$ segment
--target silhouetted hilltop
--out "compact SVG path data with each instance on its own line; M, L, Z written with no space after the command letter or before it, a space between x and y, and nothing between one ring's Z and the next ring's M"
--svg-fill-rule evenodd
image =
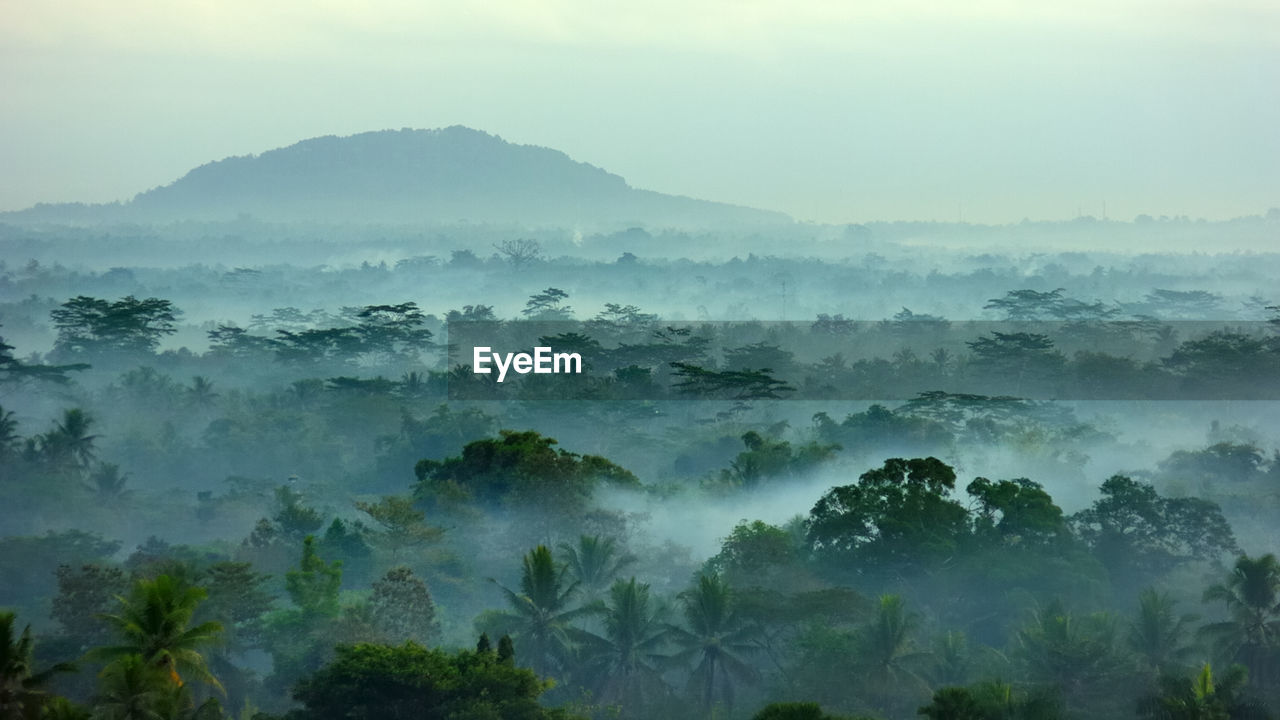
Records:
M519 223L528 225L593 226L644 224L667 226L711 226L787 222L782 214L631 188L622 178L548 148L514 144L480 131L458 126L441 129L368 132L346 137L322 136L256 155L233 157L199 166L173 183L138 194L131 202L105 205L44 204L0 217L9 222L53 222L226 220L245 215L272 221L412 223Z

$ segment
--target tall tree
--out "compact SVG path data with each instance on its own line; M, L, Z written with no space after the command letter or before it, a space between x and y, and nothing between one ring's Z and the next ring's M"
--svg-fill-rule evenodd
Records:
M90 656L109 661L133 655L141 656L144 661L164 670L174 685L183 685L182 672L216 687L222 687L208 669L202 650L220 641L222 624L212 621L191 625L200 602L208 595L203 588L185 584L169 575L161 575L152 580L142 579L137 582L128 596L119 598L120 607L117 613L103 616L117 636L121 644L94 649Z
M689 680L689 686L698 696L704 713L709 713L717 700L722 700L731 709L734 703L734 682L749 683L757 680L758 674L745 658L759 649L754 641L757 634L756 628L738 614L733 591L717 575L699 575L697 585L679 595L685 626L670 626L671 639L679 650L672 658L685 662L694 662L694 668Z
M539 545L523 557L521 578L518 592L499 585L511 610L502 618L510 627L524 657L530 666L540 675L549 675L562 665L570 647L569 622L593 610L586 607L572 608L571 603L579 587L578 582L568 582L568 568L557 563L546 546Z
M627 717L637 716L640 709L669 691L662 679L661 665L668 659L661 653L669 636L669 626L662 621L663 610L652 600L649 585L637 582L634 577L627 581L617 580L611 588L608 602L600 611L604 629L602 635L580 634L585 646L590 675L601 702L618 705Z
M67 357L116 353L123 354L153 353L163 337L176 332L176 319L179 312L169 301L156 298L138 299L131 295L114 302L86 296L78 296L64 303L50 313L59 334L54 345L54 355Z
M12 613L0 613L0 720L35 720L41 716L41 710L50 696L45 687L56 673L73 671L73 666L62 662L44 670L36 671L33 660L34 644L29 625L20 634L16 634L16 616Z
M589 601L594 600L618 577L625 568L636 562L636 558L630 554L619 551L615 538L596 535L580 535L576 544L562 543L559 548L566 558L568 570L581 589L583 594Z
M1226 582L1213 585L1205 591L1204 601L1224 604L1230 619L1204 626L1201 631L1225 660L1244 663L1251 671L1251 681L1272 682L1277 672L1280 649L1280 563L1272 553L1254 557L1243 554L1238 557Z

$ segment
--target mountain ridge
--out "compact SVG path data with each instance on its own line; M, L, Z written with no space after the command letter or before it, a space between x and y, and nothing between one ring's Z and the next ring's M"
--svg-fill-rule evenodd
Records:
M231 220L246 216L268 221L340 223L514 223L535 226L708 226L789 223L792 219L780 213L633 188L621 177L551 148L510 143L497 136L461 126L432 129L379 130L344 136L319 136L256 154L232 156L197 166L170 183L141 192L127 202L93 205L74 203L44 204L0 215L0 222L150 222Z

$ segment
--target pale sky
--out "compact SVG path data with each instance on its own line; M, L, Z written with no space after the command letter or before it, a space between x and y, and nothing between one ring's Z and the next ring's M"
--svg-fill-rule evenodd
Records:
M743 0L376 2L293 0L152 1L0 0L0 210L20 209L39 201L111 201L160 185L209 160L265 151L313 136L405 127L471 126L516 142L551 147L625 177L632 186L789 212L800 221L849 222L883 219L1006 221L1071 218L1080 212L1128 220L1139 213L1221 218L1260 213L1280 204L1280 3L1270 0L887 1L797 3Z

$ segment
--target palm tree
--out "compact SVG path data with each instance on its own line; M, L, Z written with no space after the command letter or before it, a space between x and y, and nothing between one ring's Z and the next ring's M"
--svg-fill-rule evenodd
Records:
M1247 682L1247 672L1243 666L1235 665L1224 675L1215 679L1210 665L1206 663L1196 676L1190 679L1179 676L1163 676L1160 681L1160 693L1140 700L1139 711L1141 717L1153 720L1229 720L1239 718L1265 718L1269 716L1264 708L1240 697L1239 694Z
M577 544L561 543L560 548L567 559L566 563L570 573L575 579L589 598L594 600L619 576L624 569L636 561L636 557L618 551L616 540L611 537L581 535Z
M757 678L757 672L740 657L758 648L751 642L757 633L756 628L743 620L736 612L730 587L715 575L700 575L697 586L680 594L680 600L687 627L669 626L672 639L682 649L672 657L685 662L696 659L697 663L690 678L690 688L698 686L704 713L709 713L718 692L728 707L732 708L734 699L733 681L752 682Z
M40 717L42 707L51 696L43 689L55 673L73 671L74 667L64 662L39 672L35 671L33 659L34 642L31 636L30 626L26 626L20 636L15 637L15 613L0 613L0 720L29 720Z
M205 589L181 583L169 575L161 575L152 580L139 580L129 597L120 597L120 613L102 616L110 624L123 642L119 645L100 648L91 651L91 656L110 661L137 655L150 664L166 671L171 683L180 687L183 683L180 672L186 672L221 690L221 685L209 671L200 649L218 642L222 631L222 624L212 621L189 627L198 605L206 596Z
M210 407L219 396L214 390L214 383L206 377L197 375L192 377L192 386L187 391L188 397L191 403L198 407L205 408Z
M1123 677L1121 670L1125 659L1115 650L1114 641L1116 636L1114 620L1105 613L1077 616L1066 610L1059 601L1055 600L1032 614L1031 622L1015 633L1015 653L1031 681L1060 689L1068 705L1083 705L1104 698Z
M1213 644L1221 657L1227 660L1242 662L1253 671L1253 676L1259 680L1269 679L1273 671L1272 661L1280 646L1280 564L1272 553L1255 558L1243 554L1236 560L1233 570L1226 583L1213 585L1205 591L1204 602L1220 602L1226 605L1230 619L1204 626L1201 631Z
M88 466L94 458L96 451L94 444L99 436L89 434L89 430L94 421L81 409L64 410L62 421L55 423L54 429L42 436L42 448L46 456L56 464L73 464L82 468Z
M595 610L591 607L570 609L569 605L579 586L578 582L566 583L567 568L555 562L551 552L545 545L539 545L523 557L519 593L500 585L512 612L502 614L503 618L509 623L523 653L527 653L532 669L540 675L547 675L566 657L570 642L568 632L569 622L575 618Z
M668 626L661 621L662 611L651 602L649 585L640 583L633 577L628 581L617 580L610 589L610 600L600 611L604 628L603 637L581 631L577 633L584 645L588 674L594 676L600 702L620 704L624 708L638 707L667 690L661 679L660 663L668 659L659 653L668 638Z
M100 692L94 701L95 717L101 720L163 720L158 708L163 703L167 687L171 684L165 671L136 653L120 657L105 668L101 674Z
M917 625L917 618L907 611L903 599L897 595L884 595L880 597L875 618L858 633L860 679L866 685L868 697L874 700L881 709L886 711L908 699L900 696L906 693L928 697L929 686L914 669L929 653L914 651L913 635Z
M0 408L0 460L7 460L14 451L19 442L20 438L17 432L18 423L14 418L14 413Z
M118 465L109 463L101 463L98 467L90 476L84 488L94 495L97 501L106 505L110 505L128 498L131 492L125 488L129 477L129 473L121 473Z
M1138 612L1131 624L1127 638L1130 647L1141 659L1148 669L1157 673L1169 670L1186 660L1195 649L1183 642L1189 626L1198 619L1196 615L1190 614L1176 615L1176 601L1167 593L1161 593L1149 587L1140 594Z

